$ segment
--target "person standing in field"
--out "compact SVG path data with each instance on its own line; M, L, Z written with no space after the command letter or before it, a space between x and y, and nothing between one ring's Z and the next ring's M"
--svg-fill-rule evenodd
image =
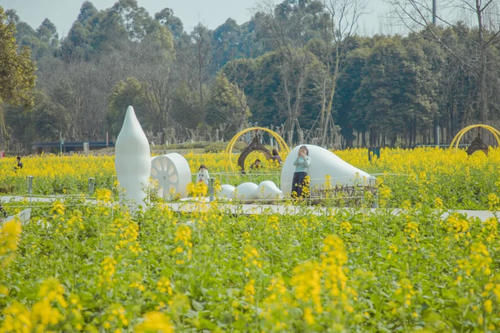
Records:
M252 165L249 167L252 169L258 169L262 168L261 160L260 159L256 159Z
M207 168L204 164L201 164L198 171L197 178L196 182L198 183L202 182L206 184L208 186L210 176Z
M304 198L304 186L306 186L305 181L311 161L309 155L309 151L305 145L299 148L298 155L295 161L294 160L295 170L292 182L292 197L299 198Z
M19 169L23 168L23 164L21 160L21 157L18 155L16 159L17 161L17 169Z
M271 158L275 163L280 164L281 164L282 161L280 156L277 150L278 149L273 149L272 152L272 156Z
M23 168L23 164L21 160L21 157L18 155L16 158L16 165L13 169L16 171Z

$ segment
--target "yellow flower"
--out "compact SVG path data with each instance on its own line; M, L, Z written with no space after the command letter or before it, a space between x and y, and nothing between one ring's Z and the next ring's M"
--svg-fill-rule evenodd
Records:
M492 301L489 299L484 302L484 308L486 313L490 314L492 311Z
M117 263L116 260L111 257L106 257L101 263L101 268L102 266L101 272L99 278L99 285L102 286L106 286L112 283L113 282L113 278L115 271L115 267Z
M382 183L383 184L380 184L378 189L379 197L379 201L381 206L384 207L386 206L388 201L391 197L392 193L391 189L389 187Z
M48 299L43 300L38 302L33 305L32 314L32 318L33 316L35 322L40 322L43 326L54 325L64 318L61 314L58 309L52 307Z
M262 263L259 258L260 258L260 255L257 249L249 245L246 245L244 249L244 255L245 253L244 262L246 267L249 267L254 266L260 268L262 268Z
M172 290L171 283L169 279L165 277L161 277L159 281L157 282L157 286L158 290L162 293L167 293L168 295L172 295L173 291Z
M341 230L348 233L349 232L352 230L352 226L349 222L345 221L340 224L340 226Z
M323 248L323 252L321 256L322 260L321 261L322 270L325 276L325 286L330 292L332 296L337 297L346 288L347 277L342 266L347 262L347 256L343 242L338 236L330 235L325 238Z
M54 278L50 278L45 280L40 287L39 296L46 299L50 302L55 301L64 308L67 307L67 303L63 296L64 292L64 287L60 284L58 280Z
M304 310L304 320L310 325L314 324L315 322L314 315L313 317L312 309L308 307Z
M254 303L255 289L255 281L256 280L252 279L245 285L244 292L245 298L248 303L252 304Z
M496 194L494 193L490 193L488 196L488 202L489 208L492 212L493 211L499 210L500 206L500 200Z
M278 231L279 229L279 220L278 216L274 215L272 215L268 217L267 222L270 227L274 230Z
M321 267L318 263L307 261L294 268L292 277L290 282L294 289L296 298L301 301L307 303L311 300L314 305L316 310L319 314L323 311L321 303Z
M177 228L174 241L183 243L183 245L188 247L192 247L191 238L191 234L192 234L190 226L182 225Z
M434 201L434 204L437 209L442 209L444 207L443 202L441 199L442 198L436 197Z
M419 227L417 223L411 221L407 223L404 230L408 235L410 239L417 239L417 238L419 231Z
M389 248L392 252L397 253L398 251L398 250L397 246L396 246L392 244L388 246L390 247Z
M112 198L112 194L111 190L107 189L97 189L96 192L96 199L105 203L111 202Z
M3 311L4 318L3 322L0 327L0 332L19 332L28 333L33 330L33 324L31 318L31 314L29 310L23 305L15 301Z
M120 304L114 303L106 311L106 315L102 318L105 320L103 326L108 329L114 326L120 327L124 327L128 326L129 322L126 316L126 312L124 307Z
M0 229L0 256L8 252L15 251L17 248L17 246L20 236L22 230L21 223L18 219L14 219L4 223Z
M51 213L51 214L60 215L64 215L65 211L65 207L64 203L59 201L55 201L52 206Z
M284 281L281 276L274 276L271 280L270 284L267 289L270 294L262 301L262 312L260 312L259 316L264 319L264 327L265 331L280 331L288 329L287 324L282 321L289 317L289 312L288 310L292 302L291 298L288 292Z

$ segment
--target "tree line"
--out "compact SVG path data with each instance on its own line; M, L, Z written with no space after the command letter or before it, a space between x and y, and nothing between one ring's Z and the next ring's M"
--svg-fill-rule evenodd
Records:
M420 26L405 35L376 35L369 37L356 35L356 26L362 20L363 0L289 0L257 10L249 21L240 25L230 18L213 31L199 23L189 34L171 9L166 8L152 16L134 0L119 0L112 7L98 11L90 1L84 3L67 36L60 39L53 23L46 18L36 30L23 22L13 10L0 11L0 62L3 68L18 68L15 75L0 75L0 80L8 80L0 86L0 145L16 145L27 150L33 142L66 140L91 141L117 136L127 105L133 105L150 141L159 144L198 140L228 140L239 130L252 125L267 126L277 131L289 142L308 142L337 147L368 146L409 146L435 143L437 134L446 143L465 125L480 122L494 125L499 123L500 69L500 30L492 12L499 9L488 2L483 6L471 6L471 17L478 19L475 24L463 23L437 24L427 21L429 8L420 6L420 1L393 1L395 9ZM476 4L475 0L457 0L455 2ZM17 93L8 90L9 84L16 87ZM18 65L9 67L8 60Z

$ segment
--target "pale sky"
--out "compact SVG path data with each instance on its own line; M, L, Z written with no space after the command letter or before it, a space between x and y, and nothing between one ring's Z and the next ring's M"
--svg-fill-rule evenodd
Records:
M167 7L173 9L175 15L181 19L184 25L184 29L189 32L200 22L211 29L214 29L225 22L229 16L241 24L249 20L260 4L267 0L137 0L139 6L144 7L151 16ZM60 37L65 36L78 15L81 6L84 0L0 0L0 5L5 9L15 9L21 20L36 29L46 17L56 25ZM372 35L376 33L393 33L395 29L390 29L386 16L391 8L381 0L367 0L368 4L359 26L358 33L365 35ZM90 0L97 9L101 10L112 6L117 0Z

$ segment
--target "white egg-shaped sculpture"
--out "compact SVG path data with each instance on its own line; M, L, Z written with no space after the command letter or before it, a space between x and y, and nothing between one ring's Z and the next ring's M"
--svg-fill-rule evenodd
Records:
M133 107L129 106L127 109L123 124L115 144L115 167L120 189L120 196L121 200L137 205L142 205L146 196L145 190L148 185L150 175L151 167L150 147L145 134L135 114Z
M232 199L234 195L235 191L235 187L233 185L227 184L223 184L220 189L217 193L217 197L223 199Z
M189 165L186 159L181 155L177 153L170 153L168 154L156 156L151 159L151 177L158 183L158 196L166 200L169 200L177 197L179 198L183 198L187 196L187 186L191 181L191 173Z
M234 197L235 199L244 201L257 199L258 197L258 185L254 183L250 182L246 182L237 186L234 193Z
M279 199L283 197L283 193L276 185L273 181L267 180L261 182L258 187L258 195L260 199L268 199L266 200L275 199Z
M328 175L330 179L330 185L367 185L375 183L375 178L367 173L351 165L343 160L333 153L319 146L306 144L295 147L288 155L283 165L281 175L281 189L284 194L290 194L292 186L292 181L295 170L294 162L298 156L298 151L301 146L306 146L309 152L310 161L310 165L308 170L308 174L310 178L310 187L313 189L324 185Z

